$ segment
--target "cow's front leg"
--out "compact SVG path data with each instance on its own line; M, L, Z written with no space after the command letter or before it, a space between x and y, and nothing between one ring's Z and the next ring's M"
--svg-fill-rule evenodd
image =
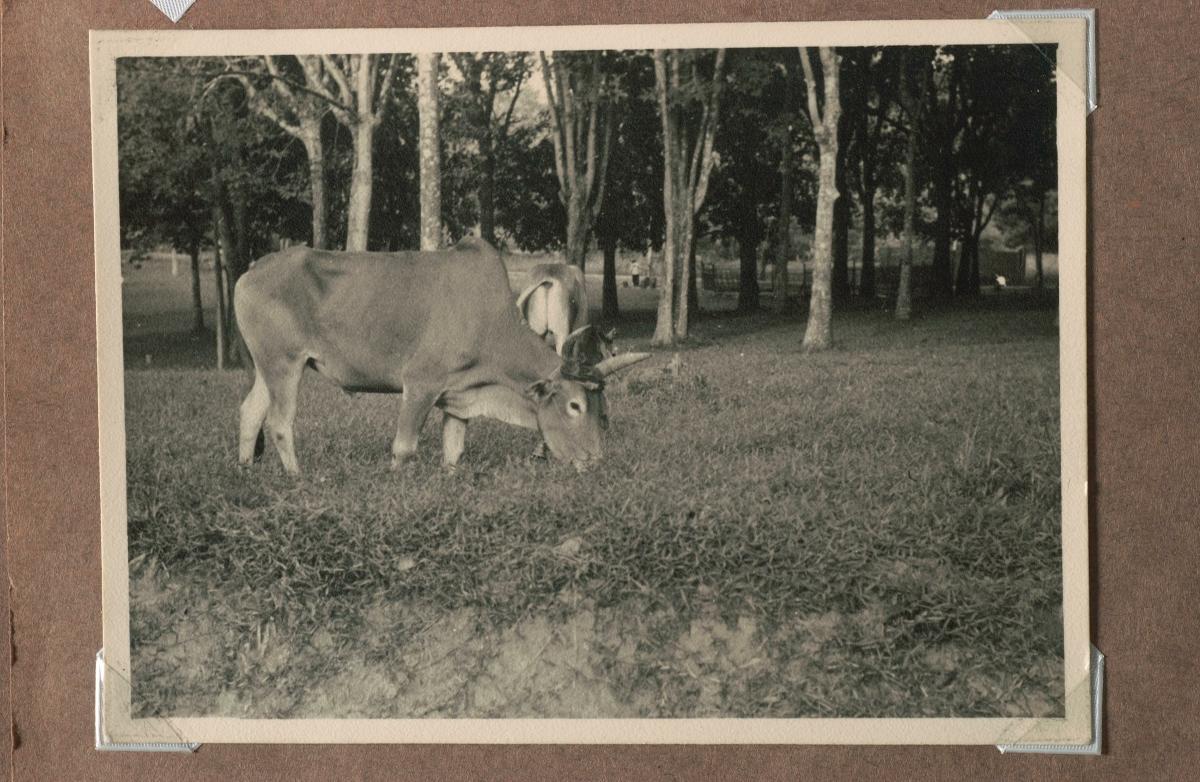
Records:
M464 449L465 437L468 421L446 413L443 419L443 464L451 469L456 466Z
M405 385L403 392L395 437L392 446L392 468L397 469L406 461L414 457L416 453L420 431L438 396L438 392Z

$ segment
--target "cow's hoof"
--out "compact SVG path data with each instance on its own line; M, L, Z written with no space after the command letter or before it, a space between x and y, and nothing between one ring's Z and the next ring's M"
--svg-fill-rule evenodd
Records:
M415 460L415 454L393 454L390 465L390 469L394 471L398 471L402 470L410 463Z

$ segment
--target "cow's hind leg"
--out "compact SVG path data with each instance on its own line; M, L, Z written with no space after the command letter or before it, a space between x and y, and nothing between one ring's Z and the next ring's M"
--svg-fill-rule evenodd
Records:
M445 413L443 420L443 462L445 466L452 468L456 466L464 449L467 420Z
M414 457L417 451L419 433L440 392L422 388L416 385L404 383L396 433L392 446L392 468L397 469L406 461Z
M253 386L241 404L240 413L239 447L238 456L240 464L249 465L262 454L264 442L262 427L267 414L270 398L266 382L261 373L256 370Z
M265 374L266 383L270 399L266 415L267 428L279 454L284 469L288 474L297 475L300 471L294 448L294 431L293 427L296 410L299 383L305 364L304 359L299 359L273 368Z

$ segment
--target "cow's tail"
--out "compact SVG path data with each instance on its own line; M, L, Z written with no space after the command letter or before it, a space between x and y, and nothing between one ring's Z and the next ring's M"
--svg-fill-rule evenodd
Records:
M555 280L548 278L543 278L528 286L518 297L516 301L516 306L523 319L528 319L526 308L529 297L538 289L543 286L552 285Z
M237 285L235 284L231 304L233 317L232 319L234 348L239 363L245 372L249 382L253 383L255 376L255 367L253 357L243 336L243 329L239 321L236 303L237 297Z
M255 375L255 366L253 357L242 335L240 327L237 327L235 333L235 348L240 364L244 369L249 380L253 382ZM235 316L235 327L236 325L236 314Z

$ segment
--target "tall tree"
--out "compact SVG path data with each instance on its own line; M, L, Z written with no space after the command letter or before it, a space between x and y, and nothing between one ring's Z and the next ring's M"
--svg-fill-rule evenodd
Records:
M841 111L836 132L837 138L837 153L835 169L835 186L837 194L833 207L831 246L832 264L831 296L834 303L842 303L848 300L851 294L851 286L849 260L849 232L851 223L852 201L847 175L849 143L853 128L852 122L855 118ZM839 86L844 81L839 73Z
M980 293L979 268L979 240L1001 202L998 190L1005 186L1009 153L1005 140L1009 100L1004 80L995 79L998 47L956 47L952 50L955 66L961 75L962 87L959 91L962 123L955 158L957 181L954 221L960 243L960 251L955 284L956 295L976 296Z
M924 73L924 63L911 57L906 50L901 56L898 69L900 84L900 104L907 118L905 153L903 170L904 180L904 211L903 226L904 254L902 259L896 297L895 316L897 320L909 320L912 310L912 273L916 235L916 170L917 150L921 135L926 104L926 92L930 84ZM919 92L913 91L913 81L919 84ZM912 72L914 64L918 68L915 77Z
M837 196L838 127L840 114L838 53L831 47L820 47L817 53L822 75L823 102L819 97L811 56L807 48L801 48L800 57L805 77L808 113L819 152L818 196L812 257L813 263L812 286L808 321L803 342L806 351L824 350L831 346L831 308L833 206Z
M436 53L422 53L417 55L418 73L419 151L420 167L420 206L421 216L420 249L425 251L439 249L442 244L442 219L440 127L440 101L438 79L440 55Z
M250 107L303 144L308 161L312 214L311 242L315 249L327 248L326 166L322 131L323 121L330 109L330 102L319 90L320 85L311 80L320 78L321 68L302 68L298 58L266 55L241 61L230 60L231 75L243 85Z
M603 253L602 315L610 322L619 315L618 290L616 272L618 248L640 254L660 241L662 227L662 173L663 159L660 148L660 121L655 94L655 78L652 58L633 52L623 52L612 55L609 64L611 77L622 87L612 98L614 129L607 170L606 194L595 223L596 241Z
M853 66L857 69L855 105L852 161L847 170L854 181L862 214L862 238L859 279L859 293L865 298L872 298L875 294L876 241L878 228L875 200L880 184L880 157L895 152L884 133L892 103L898 60L892 49L854 49ZM845 50L842 63L847 62Z
M954 46L950 51L963 77L960 94L963 116L959 147L955 151L958 184L955 217L957 235L962 245L955 292L972 297L980 292L979 250L981 238L1003 200L1015 189L1044 178L1046 163L1053 164L1054 156L1048 147L1047 128L1052 129L1055 104L1052 63L1034 46ZM997 78L997 74L1021 74L1017 77Z
M779 65L777 52L773 50L735 49L729 53L730 80L723 103L720 133L715 144L720 164L714 168L704 218L714 234L736 241L739 264L738 311L751 312L760 307L759 254L776 208L779 171L775 159L785 134L781 114L791 115L793 108L787 97L786 73Z
M540 250L562 247L565 235L563 227L566 223L565 208L559 197L560 189L555 170L553 145L540 125L533 123L515 125L497 154L497 181L502 183L506 198L498 199L496 205L496 220L507 241L519 248L527 250Z
M461 113L467 127L466 131L473 139L478 160L475 182L475 199L477 204L480 237L489 243L496 244L496 206L495 201L498 151L504 147L508 138L518 100L530 71L528 56L524 53L483 52L479 53L455 53L451 55L463 79L452 88L458 93L450 96L460 100L464 107Z
M300 55L298 59L305 73L307 86L327 101L332 113L350 132L353 143L353 159L347 215L346 250L357 251L367 250L374 178L373 159L375 133L385 114L394 88L394 77L399 55L364 54L348 55Z
M567 211L566 262L584 269L588 244L594 221L602 206L613 126L608 77L603 65L604 53L600 51L578 53L555 52L538 54L551 117L551 133L555 154L555 169L560 185L560 199Z
M726 51L717 48L708 67L709 53L699 50L658 50L654 51L656 90L662 127L664 163L663 190L665 221L665 235L658 311L653 343L659 345L668 345L688 335L688 282L690 277L696 215L704 202L714 161L714 143L718 127Z
M951 248L953 236L957 173L955 156L964 122L963 107L961 96L963 75L960 61L944 46L935 51L931 59L931 66L922 70L926 83L923 89L926 101L923 111L925 120L923 128L930 144L929 150L932 198L935 211L933 260L930 271L930 292L935 299L946 299L953 291Z
M199 252L206 238L205 159L194 125L186 121L203 95L195 61L181 59L160 62L148 60L127 60L118 71L118 114L121 228L124 245L147 250L164 243L189 255L191 262L192 330L202 332L205 324L200 283Z
M779 212L776 225L775 250L773 269L773 310L779 314L787 310L789 287L788 265L793 255L791 241L794 185L793 149L794 145L792 124L785 125L780 146L779 180L780 184L778 204Z
M118 97L122 244L142 248L167 243L198 258L200 249L215 242L210 233L218 206L225 215L223 266L228 274L218 274L215 283L226 283L226 295L254 256L272 249L273 236L307 235L310 211L305 201L304 160L280 129L249 108L244 90L232 78L218 79L225 69L222 61L214 58L129 58L118 63ZM218 295L218 328L228 332L232 318L221 319ZM192 284L197 292L200 282L194 275ZM190 322L197 323L195 310Z

